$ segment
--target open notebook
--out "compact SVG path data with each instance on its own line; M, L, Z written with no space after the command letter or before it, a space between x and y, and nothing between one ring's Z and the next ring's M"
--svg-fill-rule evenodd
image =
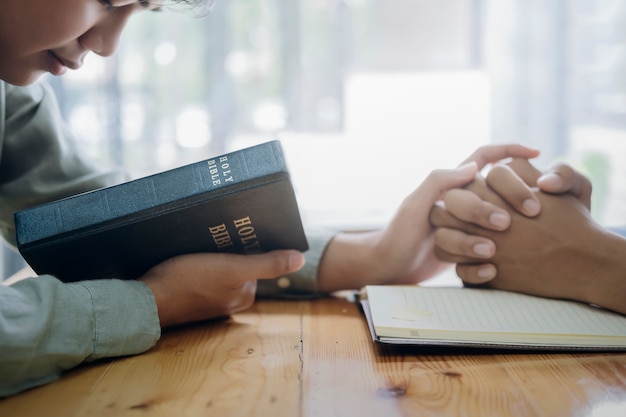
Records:
M408 286L367 286L362 290L361 302L374 340L384 343L411 345L486 347L521 349L527 348L536 349L607 351L612 350L626 351L626 316L577 302L549 299L496 290L444 287Z

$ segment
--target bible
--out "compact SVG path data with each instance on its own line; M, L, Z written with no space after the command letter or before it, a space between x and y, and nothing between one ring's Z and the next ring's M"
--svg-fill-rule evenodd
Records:
M406 345L473 347L485 348L600 351L626 351L626 316L589 305L572 301L543 298L518 293L487 289L448 287L430 287L414 285L368 286L363 289L360 300L374 341L387 344Z
M135 279L160 262L178 255L202 252L219 252L249 254L279 249L295 249L304 251L308 249L294 190L280 142L275 140L113 186L99 189L16 212L14 216L16 225L18 250L37 274L50 274L66 282L88 279Z

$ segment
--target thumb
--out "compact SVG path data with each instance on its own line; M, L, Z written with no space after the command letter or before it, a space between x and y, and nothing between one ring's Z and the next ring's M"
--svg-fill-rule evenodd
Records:
M304 266L305 262L304 256L301 252L293 250L277 250L259 254L246 255L239 257L238 262L243 270L254 271L255 279L271 279L294 272L300 269Z
M424 181L404 200L392 222L397 227L401 229L409 227L409 223L415 226L425 225L424 220L427 219L432 208L444 195L448 191L454 188L461 187L473 181L478 173L478 165L474 162L470 162L451 170L440 169L432 171ZM406 233L396 230L401 237Z
M592 185L589 179L581 173L576 171L571 167L565 164L557 164L545 173L537 180L537 184L542 191L554 194L559 194L568 193L573 195L581 201L588 208L590 207L592 190Z

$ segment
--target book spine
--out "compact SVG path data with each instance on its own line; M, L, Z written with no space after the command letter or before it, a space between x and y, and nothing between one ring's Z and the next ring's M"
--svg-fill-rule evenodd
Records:
M267 179L278 174L286 174L287 170L280 142L272 141L218 156L202 161L110 187L100 189L20 211L15 213L18 246L23 246L65 233L74 233L82 229L94 227L131 216L141 216L142 213L205 193L210 192L217 196Z

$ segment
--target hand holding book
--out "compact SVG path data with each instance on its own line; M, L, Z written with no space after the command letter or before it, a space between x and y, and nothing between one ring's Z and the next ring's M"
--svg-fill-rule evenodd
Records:
M184 255L172 258L152 268L140 278L153 292L157 307L160 323L162 328L194 321L229 315L247 308L254 302L256 291L257 279L267 279L295 272L304 265L304 257L300 252L289 250L278 250L260 254L245 255L222 253L204 253Z
M151 289L155 299L161 326L166 327L186 322L227 315L246 308L255 300L257 279L278 277L299 270L305 262L301 252L308 247L290 178L280 143L276 140L110 187L104 188L24 210L15 214L20 251L38 273L54 275L64 281L103 279L139 279Z

